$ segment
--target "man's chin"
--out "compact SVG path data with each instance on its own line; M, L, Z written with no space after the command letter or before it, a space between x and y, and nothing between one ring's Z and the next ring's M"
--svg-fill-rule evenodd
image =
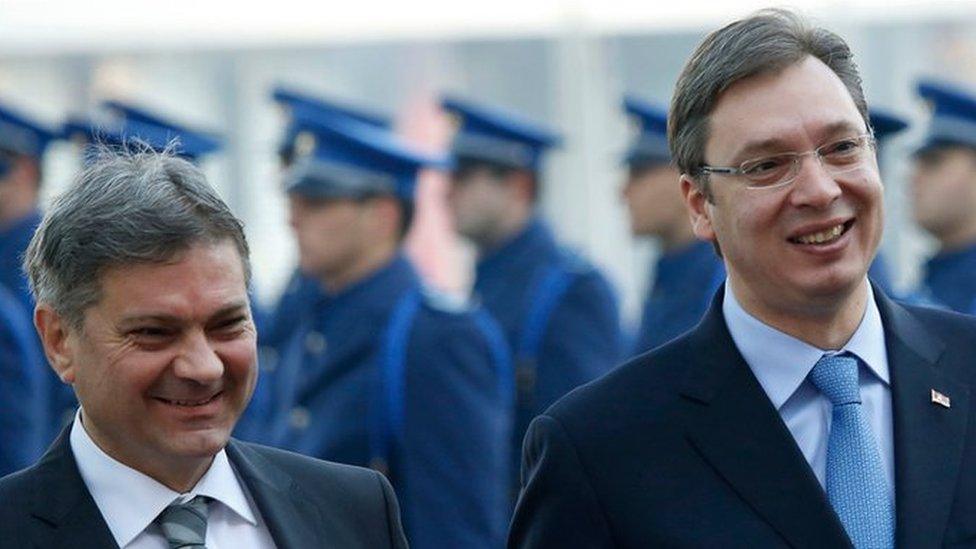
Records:
M230 436L230 430L223 428L214 428L173 434L169 440L168 445L172 454L190 458L201 458L212 457L221 451L228 443Z

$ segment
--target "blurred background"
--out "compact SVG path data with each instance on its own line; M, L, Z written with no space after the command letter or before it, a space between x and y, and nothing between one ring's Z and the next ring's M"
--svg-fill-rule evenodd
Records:
M631 133L620 103L625 92L665 104L685 59L707 31L766 5L747 1L624 2L587 0L460 2L300 2L285 0L255 4L218 0L143 2L108 0L0 0L0 99L55 125L71 114L88 114L103 99L121 99L138 103L194 127L224 136L224 151L203 160L206 172L248 227L258 300L268 304L275 298L296 263L275 151L285 120L269 97L273 85L282 84L393 115L398 133L432 150L446 146L451 124L436 108L440 93L448 91L520 111L565 133L565 145L546 163L542 208L562 237L602 266L620 293L628 325L636 322L655 247L631 238L619 191L625 175L620 156ZM854 48L870 105L884 106L916 122L883 150L882 167L889 207L884 246L898 288L911 286L932 244L912 225L906 202L909 151L921 136L926 109L913 91L919 76L937 76L976 86L976 2L923 2L864 1L797 1L790 5L840 33ZM472 252L452 236L442 204L447 182L441 173L423 175L415 227L409 247L432 284L461 293L467 289ZM80 164L78 147L61 141L46 157L44 195L48 199L68 183Z

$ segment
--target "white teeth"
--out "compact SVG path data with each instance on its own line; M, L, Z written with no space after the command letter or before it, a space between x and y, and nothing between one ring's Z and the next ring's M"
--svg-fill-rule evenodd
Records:
M844 229L844 224L839 224L839 225L823 231L795 238L796 241L803 244L821 244L835 239L841 235Z
M197 401L181 400L161 399L169 404L179 406L197 406L202 405L208 403L216 397L215 395L206 399Z

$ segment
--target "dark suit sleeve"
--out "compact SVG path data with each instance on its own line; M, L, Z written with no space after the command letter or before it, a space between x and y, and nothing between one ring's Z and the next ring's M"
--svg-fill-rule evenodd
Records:
M531 424L524 443L522 471L523 487L512 524L508 545L509 549L534 549L567 547L608 548L614 546L606 517L575 447L563 426L553 417L543 415L536 418Z
M386 520L388 528L390 543L390 547L396 549L408 549L408 545L405 536L401 521L400 511L397 498L390 484L384 476L378 472L374 472L375 477L380 485L385 503Z

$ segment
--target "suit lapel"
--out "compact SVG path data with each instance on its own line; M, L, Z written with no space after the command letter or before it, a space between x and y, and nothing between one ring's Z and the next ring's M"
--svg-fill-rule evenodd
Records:
M69 436L71 425L65 428L37 466L37 486L31 504L31 513L35 520L31 526L36 545L44 547L62 547L68 549L81 549L93 547L119 547L79 473L76 462L70 447Z
M896 492L896 540L899 547L919 547L931 545L934 540L941 540L950 511L964 446L970 404L968 387L946 376L938 364L945 345L908 311L877 292L877 300L886 328L886 342L892 383ZM947 408L932 402L932 389L951 398L951 407Z
M823 490L787 428L734 344L728 331L720 308L725 289L720 289L706 315L689 342L694 354L683 392L689 403L690 416L688 435L693 445L745 502L792 545L798 547L844 547L850 545L844 529L826 498Z
M293 478L286 474L278 467L240 442L232 439L226 449L230 460L244 481L260 512L278 549L296 549L319 546L328 538L327 532L322 531L328 527L315 506L308 504L307 499Z

